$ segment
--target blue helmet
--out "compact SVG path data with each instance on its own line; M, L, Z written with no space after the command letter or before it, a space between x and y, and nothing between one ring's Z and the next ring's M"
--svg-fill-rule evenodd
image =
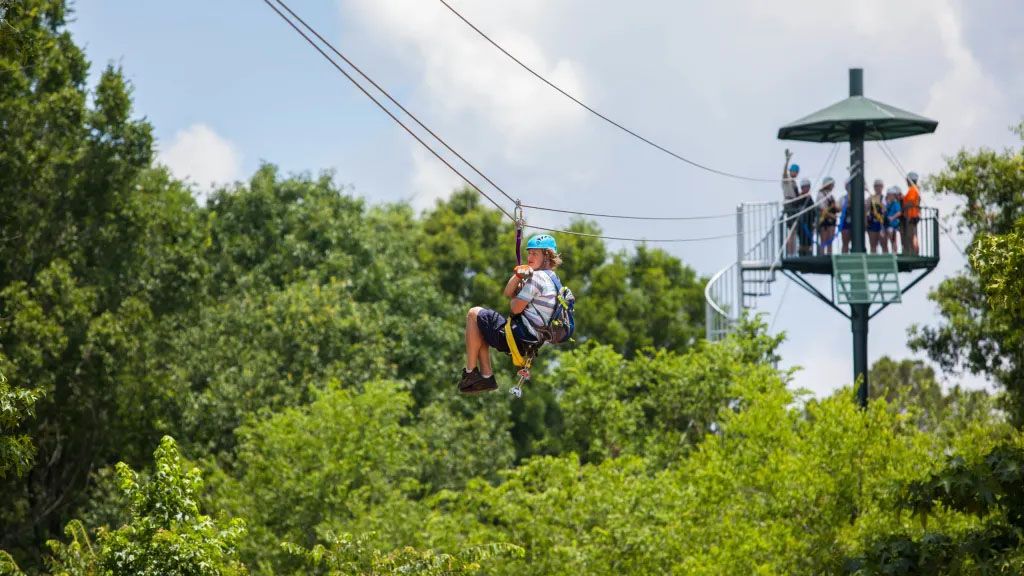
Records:
M794 172L799 172L800 168L799 165L794 163L794 164L790 164L789 171Z
M537 235L530 238L527 243L527 249L550 249L557 252L557 245L555 240L552 236L545 234Z

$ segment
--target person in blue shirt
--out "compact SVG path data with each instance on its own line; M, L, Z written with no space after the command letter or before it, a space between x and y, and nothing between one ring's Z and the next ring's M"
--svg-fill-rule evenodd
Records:
M888 242L891 246L892 253L896 255L899 239L899 235L902 213L902 206L901 191L898 186L891 186L887 189L886 196L886 219L883 243Z
M553 271L562 263L555 240L551 235L544 234L531 237L527 244L527 264L516 266L503 291L504 296L509 298L510 315L507 319L497 311L482 307L474 307L468 310L465 335L466 349L466 362L458 388L459 392L465 394L477 394L496 390L498 385L494 376L490 356L490 348L495 348L504 353L511 354L505 334L506 323L511 323L511 330L517 347L522 350L537 346L540 340L538 330L547 326L554 312L558 295Z

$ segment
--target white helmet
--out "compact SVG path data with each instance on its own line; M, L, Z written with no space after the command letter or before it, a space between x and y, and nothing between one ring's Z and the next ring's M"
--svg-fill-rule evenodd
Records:
M912 171L907 174L907 179L912 182L916 184L918 181L919 177L917 173L913 171Z

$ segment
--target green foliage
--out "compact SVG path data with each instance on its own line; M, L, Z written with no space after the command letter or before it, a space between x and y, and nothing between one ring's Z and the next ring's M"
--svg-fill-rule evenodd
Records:
M505 312L508 302L500 295L515 263L515 234L513 225L498 212L481 206L478 194L467 188L454 193L447 201L439 200L434 209L424 216L423 225L425 236L417 251L422 267L435 278L437 285L460 301L472 303Z
M913 419L919 429L940 434L958 434L972 426L998 427L1004 422L1004 416L997 406L994 398L983 390L965 390L957 385L945 393L935 377L934 370L922 361L906 359L898 362L884 356L873 364L870 370L870 399L884 399L891 409L899 411Z
M24 420L33 416L33 408L40 396L40 390L12 386L0 368L0 479L10 474L17 476L23 475L31 466L35 450L30 438L24 434L17 434L16 430ZM0 367L3 366L4 357L0 354Z
M1024 216L1017 221L1012 229L1003 234L984 234L977 236L970 258L971 266L977 273L980 286L987 299L992 323L1005 340L1008 349L1020 349L1024 344L1024 337L1019 329L1024 323L1024 301L1021 297L1024 293Z
M48 567L56 574L335 574L727 574L1020 571L1021 444L988 392L940 388L933 372L918 361L881 359L872 369L873 401L867 411L855 408L850 389L816 400L788 389L790 374L775 369L781 337L768 335L760 318L746 317L723 343L703 342L703 279L676 257L652 247L612 253L593 235L559 235L563 280L578 295L578 344L544 351L523 399L456 396L464 313L473 304L508 310L501 291L514 260L514 226L463 189L419 216L405 204L372 206L336 183L332 174L284 175L267 163L245 181L215 191L201 208L187 186L153 163L152 129L132 112L131 88L118 68L108 67L87 87L88 63L65 29L66 5L60 0L7 2L0 32L0 340L0 546L0 573L43 572L45 542L52 539ZM961 152L932 183L966 199L959 223L973 234L971 268L934 292L945 324L919 330L915 341L945 368L964 368L993 376L1007 391L1011 416L1021 417L1024 252L1021 152ZM177 437L209 474L205 485L166 435ZM507 360L498 359L498 378L506 388L513 373ZM571 231L600 234L594 222L574 221Z
M305 546L315 545L317 532L363 524L366 532L380 529L404 535L422 520L422 511L413 498L422 490L417 480L420 465L426 455L425 446L402 421L410 416L411 397L394 384L369 383L361 394L333 385L307 406L289 409L239 430L240 444L232 476L223 478L215 501L233 515L248 518L252 537L242 551L250 566L280 566L287 559L277 543L282 539Z
M455 576L475 574L481 569L482 564L495 557L523 557L523 549L514 545L495 543L467 548L454 555L406 547L398 549L386 554L369 546L365 538L355 538L347 534L339 536L333 534L328 536L329 548L319 544L308 550L293 544L283 545L288 552L303 559L310 571L306 574L385 576L413 575L420 576Z
M943 281L929 296L938 306L943 322L936 326L917 326L912 331L911 347L924 350L946 370L963 369L990 377L1006 389L1010 415L1019 423L1024 419L1024 349L1019 342L1019 323L1011 323L1012 317L993 309L990 292L994 276L982 279L975 265L1000 261L1000 250L996 249L1000 242L1014 242L1012 232L1016 221L1024 216L1024 147L1018 150L1008 149L1000 152L984 149L974 152L962 151L947 160L947 167L930 181L937 192L956 196L963 201L964 208L958 215L958 227L972 235L970 267L963 273ZM1002 297L1020 303L1020 285L1008 284L1002 287ZM1010 259L987 269L991 271L1010 264ZM1024 140L1024 123L1015 128ZM1004 240L996 240L1003 235L1010 235Z
M900 504L921 519L922 526L927 526L927 519L940 507L977 518L977 523L966 530L953 532L932 531L917 537L901 532L873 537L863 553L846 561L846 571L855 574L1020 574L1024 567L1024 496L1020 489L1024 482L1024 449L1018 440L999 444L983 456L970 460L962 455L949 456L944 468L922 480L910 483L904 489Z
M24 576L24 573L20 569L10 554L4 551L0 550L0 576Z
M639 246L633 255L615 254L611 260L592 271L587 289L578 295L578 320L580 339L593 338L614 348L629 358L646 347L664 348L681 352L694 345L703 335L704 300L703 296L704 280L699 279L693 270L662 250Z
M179 575L229 575L246 573L245 569L236 559L236 543L245 532L244 523L236 519L223 525L200 513L199 500L203 483L198 469L189 467L183 462L173 439L164 437L154 454L154 474L148 482L141 482L137 473L124 463L117 464L119 487L129 502L128 522L114 531L100 530L96 544L92 544L83 525L77 521L70 522L64 531L71 542L49 541L52 554L49 565L53 573L71 576L100 574Z
M715 427L722 409L740 399L733 385L739 379L755 376L769 381L780 377L764 360L772 355L781 340L750 338L742 331L715 346L704 342L682 355L667 350L647 349L629 360L607 346L591 345L561 356L552 378L561 389L559 404L564 425L561 447L576 452L586 462L596 462L623 454L646 455L652 466L660 467L674 462ZM763 324L754 321L743 325L743 331L763 332Z
M431 546L447 549L460 545L498 541L514 542L526 548L526 558L496 566L495 574L681 574L826 573L837 569L844 550L862 534L901 523L893 509L893 491L901 479L921 477L933 468L935 450L943 448L880 401L867 411L857 409L847 388L830 398L800 405L779 376L756 368L746 371L735 367L732 392L736 401L719 408L716 429L669 468L653 468L648 457L625 455L595 464L581 464L575 454L531 459L512 470L498 487L475 481L464 491L439 493L432 501L439 513L431 525Z

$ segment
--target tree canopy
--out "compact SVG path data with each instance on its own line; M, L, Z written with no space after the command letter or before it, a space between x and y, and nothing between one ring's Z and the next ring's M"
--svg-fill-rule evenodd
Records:
M1020 430L1024 243L1019 152L961 152L935 180L936 187L967 198L961 224L973 232L969 270L936 290L943 323L918 329L916 342L944 367L963 367L994 376L994 392L943 385L922 360L881 358L872 368L873 398L867 410L857 409L850 386L818 399L791 388L792 372L778 370L780 336L770 336L761 318L746 318L720 343L703 340L702 277L679 259L653 246L613 252L594 236L559 235L562 279L578 296L577 342L543 350L523 399L457 396L466 310L477 304L508 310L500 292L515 261L514 226L469 190L457 190L420 214L405 204L373 204L341 185L331 172L286 174L267 162L245 180L217 188L201 206L190 187L154 161L153 130L133 107L131 87L120 68L108 65L89 84L89 63L66 29L67 5L60 0L2 3L0 34L0 574L510 574L1017 574L1021 571L1024 459ZM497 377L506 389L515 375L509 361L496 355ZM597 235L597 223L578 219L571 230Z

